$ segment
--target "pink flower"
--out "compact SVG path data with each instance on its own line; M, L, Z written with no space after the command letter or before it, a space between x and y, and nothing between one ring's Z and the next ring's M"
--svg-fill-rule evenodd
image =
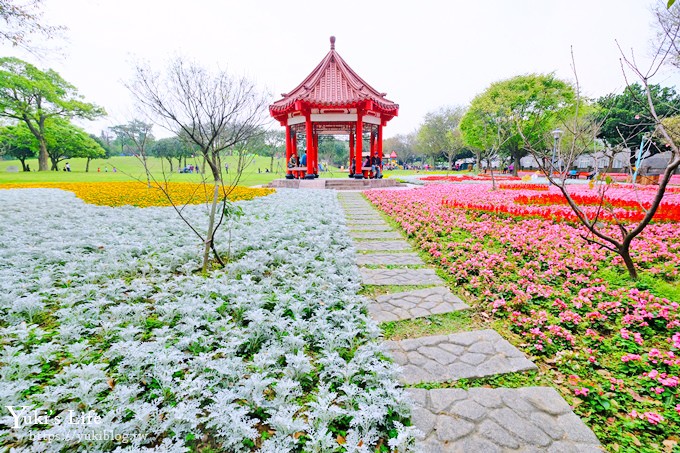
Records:
M661 415L654 412L645 412L643 415L646 417L648 422L654 425L656 425L661 422L664 421L664 417Z
M659 383L667 387L677 387L679 383L679 378L676 376L672 376L665 379L659 379Z
M675 348L676 348L680 349L680 332L678 332L674 334L672 338L673 346Z
M586 396L587 396L589 392L589 389L584 387L580 389L574 389L574 392L576 396L581 396L579 395Z
M641 356L637 354L626 354L620 359L624 362L635 361L637 361L641 360Z

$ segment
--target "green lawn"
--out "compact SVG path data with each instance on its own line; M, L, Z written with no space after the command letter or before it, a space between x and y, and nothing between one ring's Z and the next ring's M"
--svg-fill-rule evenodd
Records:
M0 184L5 183L71 182L91 182L145 180L143 168L140 162L134 157L115 156L109 159L99 159L91 161L89 171L85 171L86 159L78 158L60 162L59 167L63 169L65 163L69 162L72 172L57 171L37 172L38 164L37 159L27 160L32 172L7 173L7 167L15 166L21 169L21 163L16 160L0 160ZM265 169L270 167L270 157L253 157L252 163L245 169L239 185L250 186L267 184L273 180L283 178L285 166L283 159L275 159L272 173L265 173ZM173 170L171 174L167 160L150 157L149 166L154 176L159 179L163 179L164 170L170 181L179 182L201 182L202 174L178 174L177 163L173 162ZM384 175L395 177L413 175L436 174L444 174L446 171L387 170ZM335 167L330 167L328 171L320 173L322 178L347 178L347 170L343 171ZM236 166L237 157L226 157L232 171L229 175L225 175L227 180L233 176L233 170ZM114 166L117 171L113 172Z
M7 172L7 166L16 166L21 169L20 162L15 160L6 160L0 161L0 184L5 183L62 182L91 182L145 180L145 176L142 164L135 157L128 157L117 156L109 159L103 159L93 160L90 164L89 172L85 171L86 159L72 159L59 163L61 169L67 161L71 165L72 172L56 171L39 172L34 170L38 168L37 158L28 161L30 168L35 171L14 173ZM283 177L282 167L283 160L274 160L274 173L265 173L265 168L269 168L270 159L265 157L255 157L253 161L245 170L239 185L249 186L266 184L274 179ZM190 174L179 174L175 160L173 164L173 170L171 174L167 161L156 158L149 158L149 166L154 176L159 179L163 179L163 171L167 174L169 180L176 182L200 182L203 175L194 173ZM229 163L231 171L224 178L228 180L233 176L233 170L236 166L236 157L229 157L225 160ZM112 172L115 166L117 172Z

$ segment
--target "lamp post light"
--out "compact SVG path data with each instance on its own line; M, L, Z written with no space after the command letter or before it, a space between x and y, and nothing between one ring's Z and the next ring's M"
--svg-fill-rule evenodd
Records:
M563 133L563 131L559 129L556 129L551 132L554 138L554 143L551 163L551 167L550 171L552 175L552 173L556 165L557 146L558 144L559 139Z

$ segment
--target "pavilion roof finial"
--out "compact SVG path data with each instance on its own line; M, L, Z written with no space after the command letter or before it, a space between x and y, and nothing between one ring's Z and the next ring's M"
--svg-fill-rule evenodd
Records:
M331 36L330 38L330 42L331 46L330 45L331 50L334 50L335 48L335 43L336 39L335 36Z

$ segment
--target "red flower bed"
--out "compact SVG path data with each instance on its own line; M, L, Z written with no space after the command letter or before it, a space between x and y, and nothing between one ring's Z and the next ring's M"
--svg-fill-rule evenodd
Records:
M525 190L544 191L549 191L549 186L542 184L520 183L501 183L499 186L500 189L505 190Z
M461 175L439 176L427 176L419 179L423 181L444 182L478 181L491 181L492 179L490 175L486 174L481 174L477 175ZM513 181L519 181L522 179L514 176L504 175L494 175L494 180Z
M565 197L556 188L548 189L544 186L532 184L512 184L514 190L525 190L526 192L513 197L502 191L490 192L488 186L480 184L480 190L467 189L473 196L463 198L442 198L442 204L450 208L461 208L474 211L509 215L517 217L538 218L554 221L578 222L578 218L568 205ZM634 223L642 220L651 204L656 191L633 189L616 186L607 189L602 202L602 194L596 189L591 189L586 186L575 186L571 193L572 198L582 210L587 218L608 222ZM654 222L680 222L680 193L674 190L667 193L654 216ZM535 194L536 190L533 186L541 187L541 191L551 190L549 193Z

